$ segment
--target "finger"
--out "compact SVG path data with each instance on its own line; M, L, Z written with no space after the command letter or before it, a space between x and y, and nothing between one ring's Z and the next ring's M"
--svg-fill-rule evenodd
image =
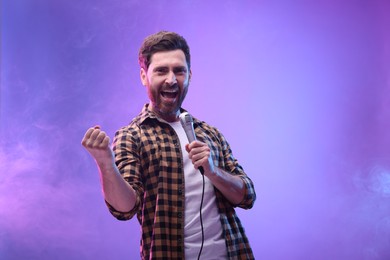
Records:
M99 129L94 129L92 133L91 134L89 139L91 140L95 140L100 133L102 131Z
M195 168L196 169L200 169L198 168L202 166L204 169L204 164L205 166L208 160L206 159L208 158L200 158L200 159L195 161L194 163L193 161L193 164Z
M88 139L89 139L91 135L94 130L94 128L90 127L92 128L89 128L85 134L85 138Z
M94 130L94 128L89 128L86 132L82 140L82 145L85 146L87 142L90 138L91 135Z
M210 151L209 147L206 145L204 145L192 147L191 146L190 144L189 151L190 156L198 155Z
M195 163L201 161L205 159L207 160L207 159L209 155L209 153L205 152L200 152L202 153L197 153L192 155L191 158L192 162Z
M106 134L104 131L101 131L97 136L95 140L96 140L97 143L101 143L107 135Z
M105 136L104 140L102 142L102 148L108 147L110 143L110 138L107 136Z
M201 142L197 140L194 141L189 144L190 151L191 150L197 148L203 147L207 147L209 146L205 143Z
M196 145L196 141L194 141L188 144L189 148L189 150L193 149Z
M94 147L100 148L103 149L109 147L110 139L106 134L105 132L101 132L98 136L94 141Z

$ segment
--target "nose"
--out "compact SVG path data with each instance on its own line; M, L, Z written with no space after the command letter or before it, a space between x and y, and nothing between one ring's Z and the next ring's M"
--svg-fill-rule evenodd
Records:
M177 81L175 73L171 72L167 74L167 77L165 81L167 85L168 84L170 86L171 86L177 83Z

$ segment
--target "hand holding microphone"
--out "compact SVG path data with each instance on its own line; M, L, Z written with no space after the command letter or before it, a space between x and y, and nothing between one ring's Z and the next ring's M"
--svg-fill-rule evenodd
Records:
M181 114L180 115L180 120L181 124L183 127L188 139L189 144L197 140L196 139L194 128L194 121L189 113L185 112ZM190 152L195 149L201 147L199 146L195 147L193 147L190 151L189 148L188 147L187 150L190 154L190 160L191 158L193 164L196 165L196 163L200 163L205 156L208 156L207 161L209 158L210 154L210 150L208 146L207 145L207 150L201 149L203 150L198 150L194 153L193 151L192 155ZM204 168L201 166L197 167L201 173L204 174ZM205 155L204 152L208 152Z

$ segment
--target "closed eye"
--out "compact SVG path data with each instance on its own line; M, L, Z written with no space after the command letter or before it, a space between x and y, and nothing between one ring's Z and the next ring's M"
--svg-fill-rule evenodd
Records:
M160 75L166 74L168 72L168 68L164 67L157 67L154 69L154 73L155 72Z
M187 71L188 70L184 67L177 67L179 68L175 68L174 71L175 74L185 74Z

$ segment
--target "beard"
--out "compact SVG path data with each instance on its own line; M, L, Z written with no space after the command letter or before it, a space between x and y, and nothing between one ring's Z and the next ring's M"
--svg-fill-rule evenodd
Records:
M167 119L171 119L177 117L180 112L179 112L187 93L188 86L186 87L185 87L183 92L179 91L177 93L175 97L164 97L164 96L161 91L157 91L155 92L149 91L148 93L153 112L157 114L160 117L167 120Z

